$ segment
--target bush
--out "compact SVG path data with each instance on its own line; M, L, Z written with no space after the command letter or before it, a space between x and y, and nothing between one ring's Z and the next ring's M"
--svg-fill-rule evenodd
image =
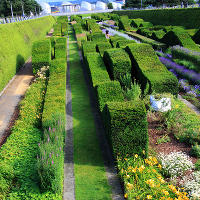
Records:
M107 102L120 102L124 101L123 92L122 88L121 87L119 82L115 81L108 81L110 82L105 82L99 83L96 89L97 100L98 102L99 109L102 113Z
M194 35L192 38L195 42L195 43L200 44L200 28Z
M144 23L144 20L140 18L136 19L131 19L131 26L136 27L136 28L140 27L140 25L143 21Z
M130 31L131 29L130 22L128 18L128 16L121 16L119 20L119 29L127 31Z
M128 73L131 73L131 62L127 53L122 49L117 48L115 49L109 49L104 52L104 56L103 57L105 64L107 68L107 70L112 81L113 80L120 80L121 76L122 76Z
M49 39L45 39L45 40L38 41L33 43L32 50L32 63L33 73L36 74L39 69L44 66L48 66L50 65L51 57L51 43Z
M91 33L96 33L97 32L102 33L102 32L99 26L96 22L96 20L92 19L88 19L87 22L87 30L91 30L93 32Z
M116 47L119 48L125 48L128 44L137 43L133 40L121 40L117 41Z
M154 32L148 29L150 28L142 28L144 27L140 28L135 32L137 33L147 37L151 37L153 33Z
M150 22L141 22L139 27L141 27L148 28L153 26L154 25Z
M65 58L66 60L66 38L58 38L56 39L55 50L55 57L56 59L61 58Z
M68 21L68 16L59 16L57 19L57 23L67 23Z
M106 126L106 132L109 138L115 158L119 153L121 157L122 156L137 154L144 156L143 151L148 152L148 143L147 120L147 115L145 107L143 101L130 101L126 102L107 102L106 112L105 116Z
M196 157L199 158L200 158L200 145L194 145L191 150L190 153L191 155Z
M200 49L191 38L187 32L184 29L178 28L174 29L173 30L166 33L162 40L162 42L166 43L169 46L179 45L189 49L191 50L200 51Z
M83 32L82 26L81 23L77 23L73 25L73 27L76 35L77 34L82 34Z
M119 40L122 41L122 40L126 41L128 39L118 36L111 36L110 38L110 42L112 46L112 47L116 48L116 45Z
M162 41L163 36L164 38L165 32L162 30L157 30L159 31L154 31L152 34L152 39L159 41Z
M9 81L23 65L26 60L31 56L31 50L33 42L42 39L50 29L55 22L54 16L47 16L49 17L44 17L30 20L26 20L22 22L18 22L0 25L0 53L0 92Z
M163 25L172 26L170 25L177 26L183 26L188 29L191 28L199 28L200 26L200 21L198 20L197 20L200 14L200 8L188 8L184 9L164 9L144 10L124 11L116 11L112 12L115 14L122 15L127 15L130 19L141 18L146 21L150 22L156 25Z
M60 23L56 24L52 27L54 28L53 36L61 36L62 34L62 28Z
M101 33L92 33L91 38L92 41L99 42L106 42L107 40L105 36L105 34Z
M99 42L98 44L97 42L96 50L97 48L97 53L98 51L103 58L104 51L113 47L111 45L109 42Z
M67 34L67 23L63 23L62 22L61 27L62 36L66 36Z
M108 3L107 5L108 9L113 9L113 7L112 3Z
M87 53L91 53L96 52L96 42L84 42L82 46L82 48L83 56L86 57Z
M167 69L160 61L152 47L148 44L131 44L126 47L126 51L127 51L132 61L132 66L134 66L134 70L132 76L137 78L136 79L140 82L143 93L145 93L145 91L149 94L153 92L160 93L171 93L175 95L177 95L178 91L178 81L176 77L170 72Z

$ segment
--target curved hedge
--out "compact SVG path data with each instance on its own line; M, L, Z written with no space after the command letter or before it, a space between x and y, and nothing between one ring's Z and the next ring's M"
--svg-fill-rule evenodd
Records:
M186 28L199 28L200 26L200 8L187 8L185 9L162 9L150 10L146 10L136 11L138 10L130 11L114 11L113 13L120 15L127 15L130 19L141 18L146 21L153 23L155 25L166 25L171 26L169 25L178 26L183 26Z
M176 77L170 72L167 69L160 61L152 47L148 44L144 44L140 43L142 44L132 44L127 46L126 49L132 61L132 64L134 68L133 71L134 72L133 76L137 78L140 82L143 93L150 93L154 92L159 93L171 93L176 95L178 92L178 81Z
M0 25L0 92L9 81L16 73L19 69L30 56L31 52L32 43L37 40L43 39L45 35L53 25L55 23L55 19L51 16L50 16L29 20L26 21Z

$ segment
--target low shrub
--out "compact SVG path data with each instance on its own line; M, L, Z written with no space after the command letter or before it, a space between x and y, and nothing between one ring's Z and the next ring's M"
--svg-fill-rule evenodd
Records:
M105 34L101 33L92 33L91 38L92 41L97 42L104 42L102 41L106 42L107 40L105 36Z
M106 131L108 137L115 157L119 154L122 156L131 155L135 153L140 154L138 155L144 156L143 151L148 152L148 144L147 121L147 116L146 109L144 105L143 101L138 101L118 102L107 102L107 105L105 113Z
M131 19L131 26L138 28L139 28L141 23L145 21L144 20L140 18L136 18L138 19Z
M178 91L178 81L176 77L170 72L167 69L160 61L152 47L148 44L131 44L126 47L126 51L127 51L132 61L132 65L134 69L132 76L136 78L139 82L141 84L141 88L143 92L143 94L147 93L149 94L153 92L160 93L170 93L176 95L177 95Z
M120 80L121 76L122 76L128 73L131 73L131 63L130 59L128 55L125 51L125 50L118 48L114 49L109 49L104 52L103 60L104 60L107 70L112 81L113 80Z
M152 39L159 41L162 41L163 36L164 38L165 32L162 30L157 30L159 31L154 31L152 34Z
M139 27L141 27L148 28L153 26L154 25L150 22L141 22Z
M169 46L179 45L189 49L192 50L196 51L200 51L200 49L191 38L189 35L184 29L180 28L177 28L173 29L173 30L166 33L162 40L162 42L166 43Z
M200 28L194 35L192 38L193 39L195 43L200 44Z
M60 23L59 23L57 25L56 23L53 27L54 31L53 33L53 36L62 36L62 28Z
M102 32L99 26L96 22L96 20L92 19L88 19L86 25L87 23L87 30L91 31L90 30L93 32L91 33L96 33L97 32L102 33Z
M98 51L103 58L104 51L113 47L111 45L109 42L99 42L98 44L97 42L96 50L97 48L97 53Z
M150 37L151 38L153 33L154 32L148 29L150 28L142 28L144 27L140 28L135 32L142 35L146 37Z
M102 113L107 102L120 102L124 101L123 92L123 91L121 87L119 82L115 81L107 81L109 82L105 82L99 83L96 89L96 93L98 102L99 109Z
M57 19L57 23L67 23L68 21L68 16L59 16Z
M75 22L80 23L82 19L81 18L80 16L76 15L71 15L71 23L73 21L77 21Z
M32 63L33 73L36 74L39 69L43 66L48 66L50 65L51 57L51 43L49 39L44 39L46 40L41 40L33 43L32 50Z
M126 41L128 39L118 36L111 36L110 38L110 42L112 46L112 47L116 48L116 45L118 41L122 41L122 40Z
M73 29L74 27L75 34L82 34L83 32L82 26L81 23L75 23L77 24L73 24Z
M67 23L63 23L62 22L61 27L62 36L66 36L67 34Z
M134 40L118 40L116 46L118 48L124 48L129 44L136 43Z
M82 48L83 56L86 57L87 53L91 53L96 52L96 42L85 42L82 44Z
M119 28L119 29L127 31L130 31L131 29L130 22L128 18L128 16L121 16L119 20L119 26L118 24Z
M199 158L200 158L200 145L194 145L191 150L190 153L191 155L196 157Z
M56 39L55 50L55 57L56 59L61 58L65 58L66 60L66 38L58 38Z

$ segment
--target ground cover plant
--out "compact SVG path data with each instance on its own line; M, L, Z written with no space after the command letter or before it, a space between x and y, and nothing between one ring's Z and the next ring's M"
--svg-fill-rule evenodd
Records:
M30 20L26 20L22 22L19 22L7 24L0 24L0 34L1 36L0 41L1 45L0 52L0 58L1 62L0 67L0 92L8 82L15 74L28 58L30 57L32 44L35 41L43 38L50 29L55 22L55 19L51 16L47 16L49 17L44 17L36 19Z

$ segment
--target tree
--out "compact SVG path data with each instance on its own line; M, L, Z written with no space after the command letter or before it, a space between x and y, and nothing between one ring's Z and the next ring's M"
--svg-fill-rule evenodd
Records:
M141 0L127 0L125 4L125 7L140 8L141 6Z
M107 5L108 9L113 9L113 7L112 3L108 3Z
M40 12L42 9L40 5L34 0L0 0L0 16L3 16L7 17L11 16L11 3L12 5L14 17L15 15L22 16L23 13L22 8L23 6L24 10L25 15L30 15L30 12L37 14L35 13L35 9L38 15L40 9Z

